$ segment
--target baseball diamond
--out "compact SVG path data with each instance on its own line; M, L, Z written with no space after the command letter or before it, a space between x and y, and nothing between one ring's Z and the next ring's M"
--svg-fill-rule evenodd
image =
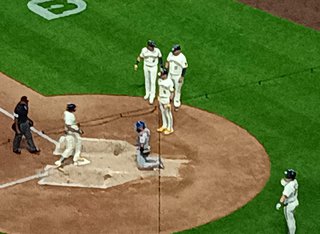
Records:
M313 193L318 183L320 108L320 32L320 0L236 0L195 1L119 0L102 1L84 0L11 0L2 2L0 12L0 233L174 233L256 234L261 233L319 233L320 201Z

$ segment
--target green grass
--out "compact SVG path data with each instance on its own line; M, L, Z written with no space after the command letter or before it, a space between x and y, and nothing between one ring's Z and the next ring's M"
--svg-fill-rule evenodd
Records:
M2 5L0 12L0 70L42 93L46 95L85 93L120 94L142 96L144 89L141 66L137 73L133 73L133 65L136 57L148 39L155 39L165 57L174 43L180 43L189 63L185 84L183 88L183 102L222 115L246 129L262 143L269 154L272 165L270 179L262 192L251 202L232 214L215 222L187 231L191 233L285 233L285 224L282 212L276 212L274 207L281 193L280 179L285 168L292 167L298 169L300 207L296 211L298 233L317 233L320 227L317 217L320 217L320 199L315 195L320 183L316 180L319 170L317 166L320 162L318 143L319 139L320 69L311 73L308 68L319 66L320 33L272 16L231 0L217 0L213 1L195 0L158 1L154 0L115 1L89 0L87 10L77 15L51 21L45 20L28 10L26 6L27 1L11 0ZM261 83L257 82L262 80L270 80Z

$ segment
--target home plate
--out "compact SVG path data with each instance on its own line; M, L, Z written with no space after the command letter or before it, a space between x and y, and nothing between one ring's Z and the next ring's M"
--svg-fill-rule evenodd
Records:
M51 170L50 171L49 175L41 179L38 183L41 185L63 186L76 187L99 188L104 189L122 184L144 179L150 177L173 177L180 179L179 171L181 166L189 162L188 160L183 159L181 160L162 158L165 168L160 170L140 170L137 168L136 157L136 147L124 141L115 140L93 139L87 139L82 139L83 149L82 157L84 155L87 164L82 166L71 164Z

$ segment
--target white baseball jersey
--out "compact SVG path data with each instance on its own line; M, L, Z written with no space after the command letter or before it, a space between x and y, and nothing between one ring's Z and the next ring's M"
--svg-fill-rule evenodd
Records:
M161 51L157 48L153 48L155 49L152 51L148 50L145 46L144 49L143 47L139 56L144 59L144 64L148 66L154 66L158 65L158 58L161 57L162 57Z
M298 184L297 180L295 180L288 182L284 187L284 189L282 194L286 196L288 198L285 201L285 203L291 203L297 201L298 191Z
M174 75L181 75L182 73L183 68L187 68L188 66L187 61L185 56L181 53L180 54L175 56L172 52L170 52L167 58L167 60L169 63L169 72Z
M172 80L168 78L163 80L163 79L160 78L158 81L159 89L159 97L160 99L163 104L167 104L170 103L170 98L171 92L175 91L174 90L174 85Z
M146 149L150 148L149 147L150 137L150 130L147 128L144 129L144 130L139 133L138 138L138 142L139 144L143 144L143 148Z
M77 124L76 119L74 113L68 111L64 111L64 117L65 125L68 125L72 127L73 129L78 130L79 128Z

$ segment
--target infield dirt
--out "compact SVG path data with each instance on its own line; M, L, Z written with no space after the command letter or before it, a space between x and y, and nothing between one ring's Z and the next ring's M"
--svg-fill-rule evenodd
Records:
M181 154L190 162L180 169L181 179L171 178L149 177L106 189L75 188L38 185L36 180L0 190L0 230L10 233L89 233L160 233L167 233L193 227L217 219L230 213L243 206L261 191L269 177L270 169L269 158L261 144L244 129L221 117L192 107L182 106L181 111L174 113L175 133L169 136L160 135L156 132L159 122L158 109L145 102L142 97L95 95L80 95L45 97L18 83L5 75L0 74L0 107L12 112L21 95L28 95L30 108L29 116L34 120L35 127L57 140L63 130L62 114L68 101L77 104L77 120L82 124L86 137L121 140L134 144L136 136L133 127L134 121L145 120L152 133L151 145L154 153L169 155L171 159L181 159ZM52 154L55 145L33 134L35 141L42 151L39 155L31 155L24 148L21 155L12 154L12 145L13 133L10 128L12 120L0 113L0 183L4 183L34 174L36 170L44 168L48 164L52 164L56 159Z

